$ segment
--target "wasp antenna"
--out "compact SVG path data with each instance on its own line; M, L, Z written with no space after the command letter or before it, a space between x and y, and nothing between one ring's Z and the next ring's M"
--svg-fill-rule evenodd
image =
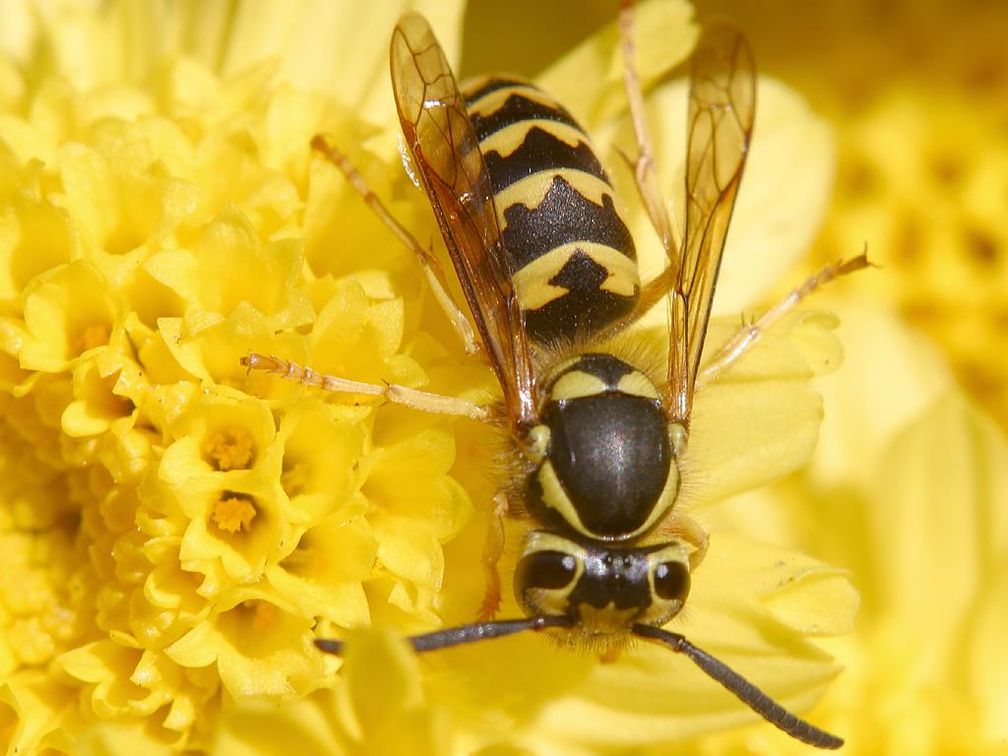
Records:
M474 623L418 635L407 638L416 652L424 652L497 638L529 630L540 631L548 628L571 627L574 623L568 616L536 616L528 618ZM342 655L345 641L333 639L316 639L315 644L321 651L336 655Z
M725 664L693 644L682 635L651 626L636 624L631 631L633 635L659 643L687 656L709 676L726 688L766 720L794 738L813 746L826 749L836 749L843 745L843 739L816 727L788 711L757 687Z

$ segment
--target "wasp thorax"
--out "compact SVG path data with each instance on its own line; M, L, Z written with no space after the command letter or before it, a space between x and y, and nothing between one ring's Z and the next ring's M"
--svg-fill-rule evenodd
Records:
M546 438L545 452L527 481L528 509L544 522L567 527L588 538L606 541L620 541L637 537L652 527L674 502L679 482L668 422L655 387L646 376L618 358L607 354L585 354L564 365L546 386L548 399L540 414L542 422L529 434L538 438L540 448Z
M581 627L590 632L615 632L626 629L635 623L662 624L679 612L689 591L690 579L686 546L677 542L634 548L615 548L600 544L575 541L552 533L533 531L527 538L515 575L515 596L529 615L561 615L573 617Z

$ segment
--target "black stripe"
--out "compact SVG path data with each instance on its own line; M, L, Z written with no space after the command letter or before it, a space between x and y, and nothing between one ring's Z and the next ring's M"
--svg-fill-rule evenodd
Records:
M495 150L483 153L484 160L495 194L514 183L540 170L567 168L579 170L592 175L608 183L608 177L591 148L585 141L572 146L540 127L536 126L529 130L522 144L506 157Z
M555 176L543 200L537 207L530 209L520 202L502 210L506 225L501 236L512 270L516 271L558 246L577 241L589 241L613 247L632 260L636 259L634 243L629 231L615 208L611 195L603 194L601 207L582 195L560 176Z
M636 303L636 292L630 296L622 296L600 289L608 276L608 271L578 249L568 259L558 274L551 279L549 283L566 289L567 293L534 310L526 310L523 314L526 331L532 341L539 343L554 343L565 338L582 338L598 332L631 312Z
M613 355L604 353L587 353L582 355L571 365L555 378L554 383L562 375L576 371L588 374L602 381L607 389L615 390L623 377L634 372L634 368Z
M508 97L499 108L488 114L482 115L468 112L477 138L481 142L497 131L512 124L531 119L548 120L566 124L584 133L583 129L577 124L567 110L558 104L548 105L529 99L519 92L515 92Z
M468 107L481 98L501 89L515 87L520 87L537 91L541 91L531 83L522 79L504 76L494 76L489 79L465 82L461 88L461 92ZM483 81L482 85L477 88L473 88L479 81Z

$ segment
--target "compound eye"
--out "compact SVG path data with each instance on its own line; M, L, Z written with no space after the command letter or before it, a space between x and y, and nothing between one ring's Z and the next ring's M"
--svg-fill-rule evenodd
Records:
M574 579L577 573L577 559L574 555L559 551L546 550L530 553L522 558L517 566L516 583L523 588L556 589L567 587Z
M667 601L685 601L690 589L690 577L688 568L684 563L677 561L666 561L658 564L654 571L654 589L658 597Z

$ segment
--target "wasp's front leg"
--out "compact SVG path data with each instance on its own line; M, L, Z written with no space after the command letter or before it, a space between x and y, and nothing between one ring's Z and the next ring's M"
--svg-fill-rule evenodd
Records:
M484 422L490 420L490 411L485 407L463 399L423 391L396 384L370 384L319 372L295 362L273 355L251 353L241 358L241 364L252 370L267 372L304 385L338 393L359 394L384 397L388 401L431 413L467 417Z

